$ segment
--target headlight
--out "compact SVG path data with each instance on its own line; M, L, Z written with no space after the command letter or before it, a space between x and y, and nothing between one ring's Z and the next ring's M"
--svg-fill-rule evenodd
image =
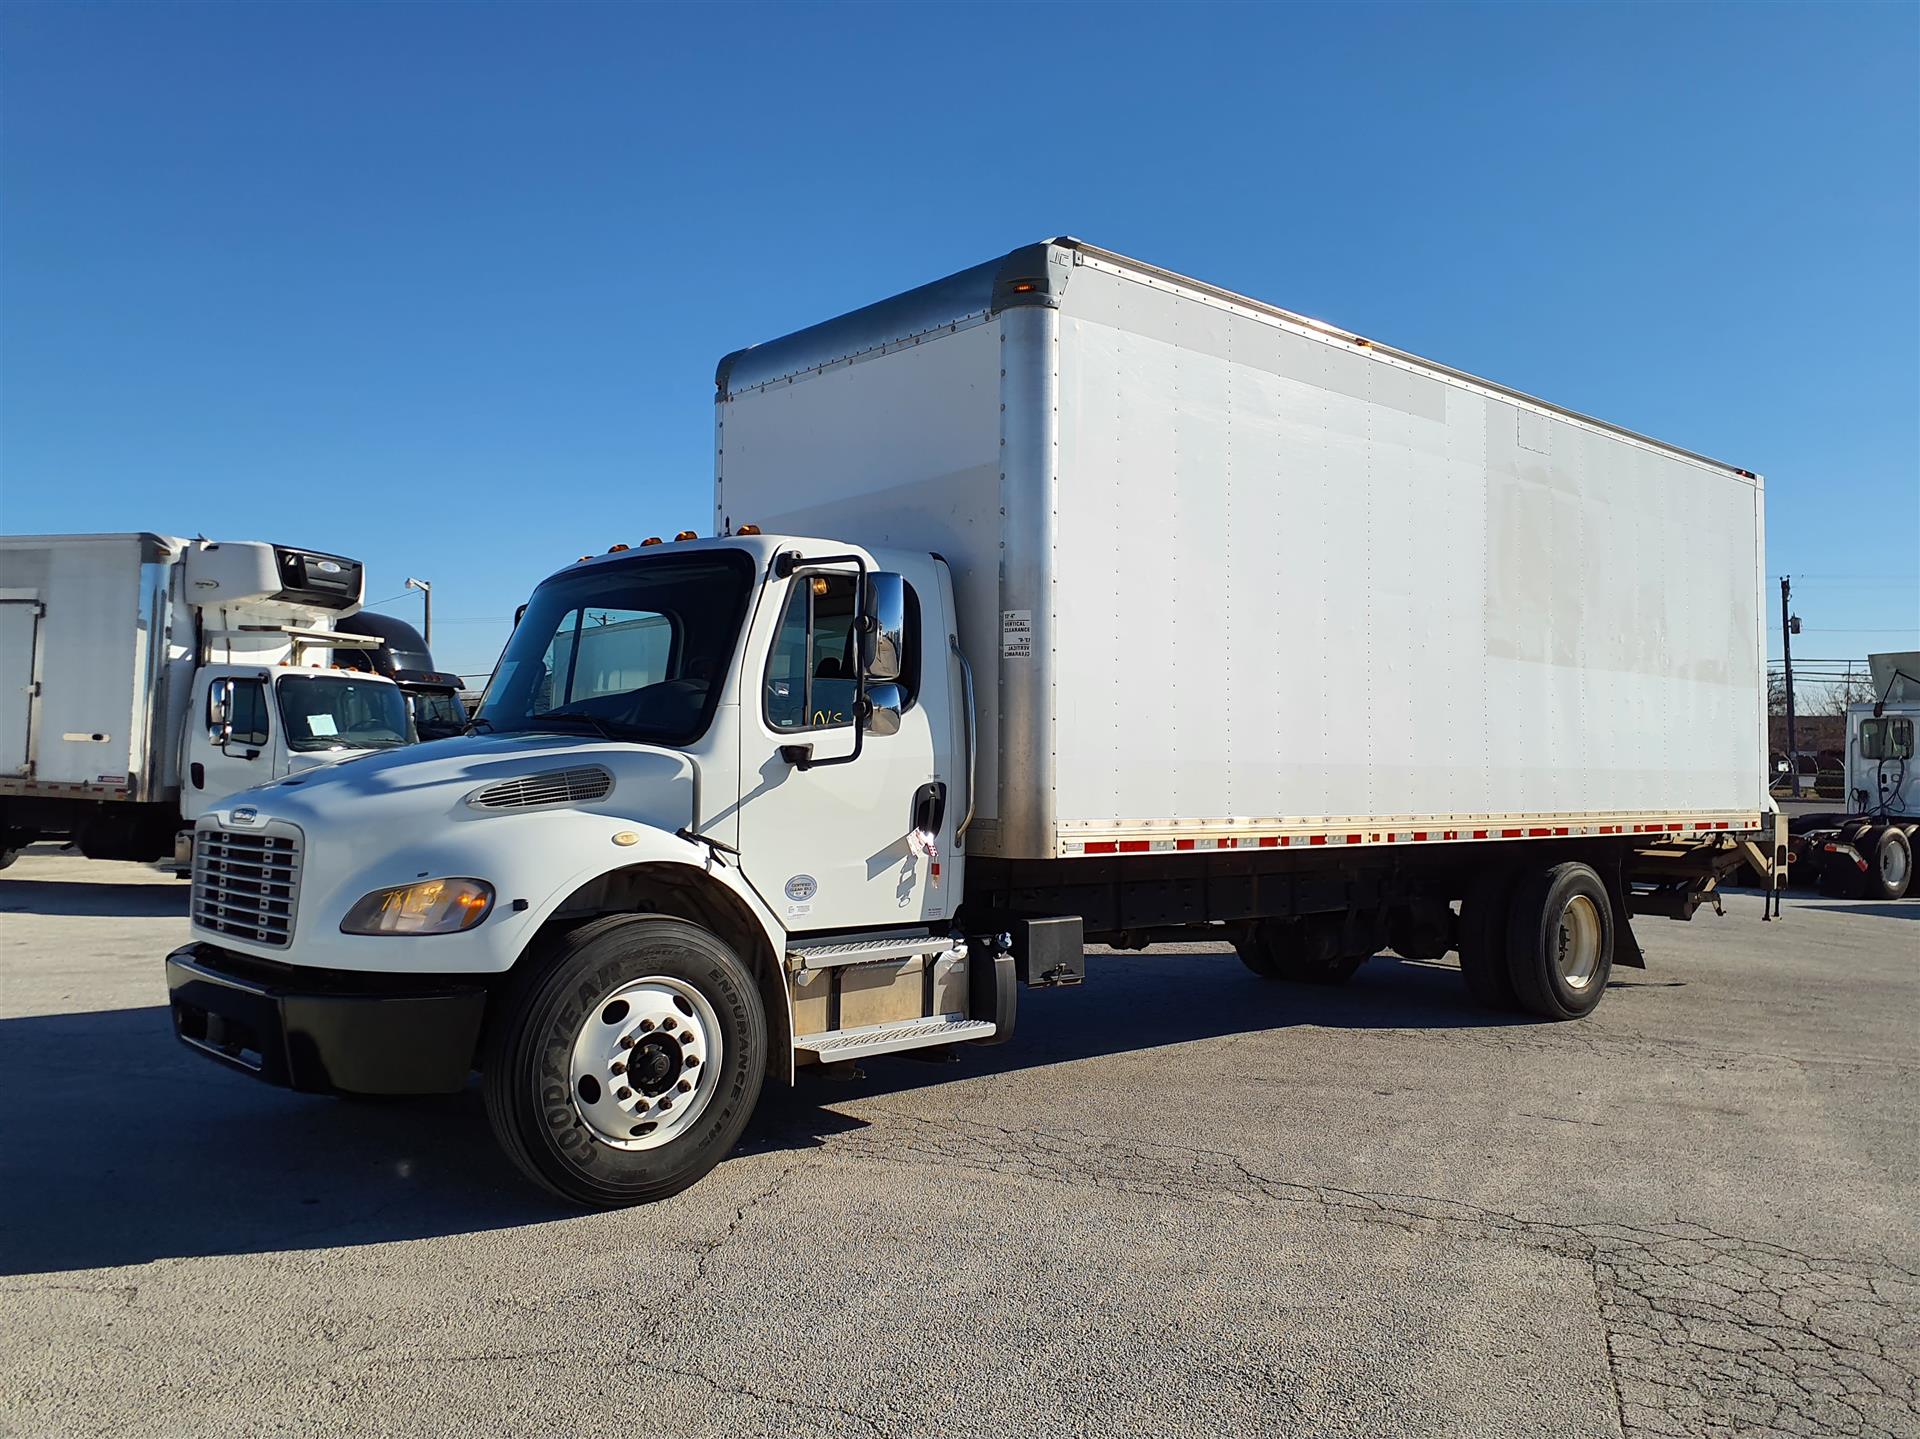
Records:
M430 934L462 931L477 925L489 910L494 892L489 884L472 878L447 878L374 891L357 900L339 926L344 934Z

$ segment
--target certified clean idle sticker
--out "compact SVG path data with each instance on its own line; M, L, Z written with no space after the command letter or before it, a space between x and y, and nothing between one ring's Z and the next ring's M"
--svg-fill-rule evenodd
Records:
M796 903L804 903L811 900L817 892L817 881L811 875L801 874L791 877L785 884L785 894L788 899Z
M1004 610L1002 614L1001 654L1003 658L1030 658L1032 653L1032 610Z

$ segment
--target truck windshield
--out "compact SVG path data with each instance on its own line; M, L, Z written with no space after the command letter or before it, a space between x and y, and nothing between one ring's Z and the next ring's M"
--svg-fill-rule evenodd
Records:
M327 675L283 676L275 686L288 746L292 751L314 751L341 748L388 748L408 744L413 737L403 693L391 683Z
M475 717L494 732L585 731L615 738L671 745L687 745L705 732L724 685L752 589L755 567L747 555L734 549L636 556L555 577L538 588L507 646Z

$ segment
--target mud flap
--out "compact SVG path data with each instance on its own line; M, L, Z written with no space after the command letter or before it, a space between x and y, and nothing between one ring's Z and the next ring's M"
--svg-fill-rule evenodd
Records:
M1643 969L1647 968L1643 952L1633 932L1631 916L1626 899L1628 891L1624 855L1620 855L1603 867L1601 873L1606 886L1612 912L1614 941L1612 959L1612 965Z

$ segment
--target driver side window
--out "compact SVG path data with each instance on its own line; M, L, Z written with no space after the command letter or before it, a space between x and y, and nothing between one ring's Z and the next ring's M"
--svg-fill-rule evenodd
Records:
M821 574L801 577L792 584L769 661L765 686L765 714L770 727L784 731L835 727L852 723L857 688L858 647L853 627L855 612L855 576L851 574Z
M231 744L259 747L265 745L269 740L266 692L264 683L258 680L241 679L233 681L229 711L231 726Z

